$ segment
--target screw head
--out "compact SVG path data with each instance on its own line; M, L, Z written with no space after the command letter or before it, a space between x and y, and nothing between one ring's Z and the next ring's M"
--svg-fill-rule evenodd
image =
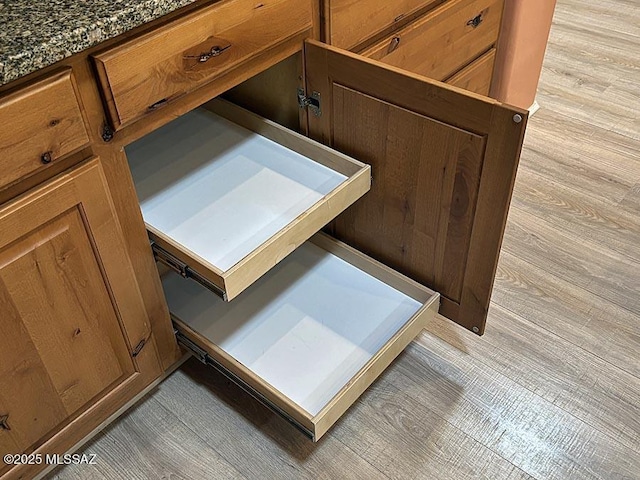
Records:
M522 122L523 118L520 114L515 114L513 117L513 119L514 123L518 124Z
M475 333L479 333L479 328L477 326L473 326L475 327L472 327L472 331Z

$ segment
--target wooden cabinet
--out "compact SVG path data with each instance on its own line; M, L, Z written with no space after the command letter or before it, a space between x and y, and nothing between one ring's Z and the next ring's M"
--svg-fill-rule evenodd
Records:
M322 4L324 21L323 26L323 34L325 42L343 49L352 49L381 33L390 29L417 14L442 3L443 0L399 0L395 1L365 0L323 0Z
M488 96L490 91L496 55L496 49L493 48L472 63L455 74L446 80L446 83L481 95Z
M0 207L0 298L5 336L0 342L0 441L2 452L64 452L161 374L163 351L173 347L173 326L182 344L318 440L407 345L436 311L482 335L528 113L410 72L411 63L390 61L408 48L407 59L422 57L419 46L427 39L434 50L455 52L433 65L439 79L483 94L488 90L502 2L498 0L403 1L371 12L372 26L344 36L341 13L380 2L327 1L332 37L350 45L385 41L397 26L410 41L385 46L386 56L361 55L305 38L311 36L311 3L294 6L290 0L271 0L261 3L233 0L200 4L191 13L85 53L69 63L82 73L84 100L91 99L88 113L69 100L76 87L68 70L52 84L61 88L65 117L86 118L86 130L69 120L60 151L100 154L109 161L93 159ZM285 59L291 69L284 84L299 87L287 92L271 81L254 90L279 98L291 96L299 101L302 135L218 101L193 111L219 94ZM163 278L168 305L160 295L160 278L153 266L154 257L174 270ZM24 171L6 181L17 181L34 168L35 141ZM16 467L8 474L30 476L29 467ZM303 51L302 69L290 56ZM237 231L215 222L221 217Z
M359 2L339 0L328 0L323 23L324 40L333 45L350 49L362 55L436 80L443 81L486 95L490 92L485 83L491 83L493 72L493 62L502 19L504 0L447 0L435 2L381 2L377 0L367 0ZM397 16L393 22L383 20L385 13L395 8ZM486 56L492 49L494 53L489 63Z
M118 224L99 159L95 158L0 208L0 310L2 314L2 335L0 339L0 416L3 420L0 430L0 456L9 453L63 453L139 392L162 372L132 267L127 258ZM38 465L20 465L9 471L9 478L30 478ZM0 467L0 476L11 468L3 463Z
M206 111L192 112L125 146L149 235L178 257L180 265L160 251L157 258L174 269L162 280L179 341L207 364L213 366L317 441L416 335L436 310L479 334L483 332L498 255L526 122L527 113L316 41L306 41L304 47L306 94L300 96L307 108L308 133L331 150L230 105L212 102L207 106L233 125ZM340 151L371 165L372 183L369 193L358 186L370 171L335 152ZM327 230L347 245L320 235L302 242L347 207ZM333 170L317 178L315 159ZM297 209L300 194L311 202L307 211ZM231 293L226 302L214 296L223 286ZM322 183L325 193L301 186ZM323 211L321 222L312 219L313 212ZM223 269L238 272L241 284ZM348 196L337 199L335 189L342 189ZM274 142L265 151L262 141ZM237 124L250 130L243 134Z
M359 53L364 56L437 80L443 81L473 61L493 46L497 41L502 13L503 0L449 0L422 17Z

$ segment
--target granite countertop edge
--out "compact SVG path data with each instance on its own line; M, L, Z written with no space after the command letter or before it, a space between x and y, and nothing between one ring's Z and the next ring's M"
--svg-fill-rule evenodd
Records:
M73 2L66 0L47 0L32 3L28 0L7 0L0 2L0 65L0 85L6 84L99 44L197 1L198 0L92 0Z

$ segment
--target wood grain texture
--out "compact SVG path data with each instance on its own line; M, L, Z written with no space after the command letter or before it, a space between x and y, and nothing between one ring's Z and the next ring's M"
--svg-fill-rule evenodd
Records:
M0 102L0 124L4 125L0 131L0 143L2 150L0 161L0 188L45 168L53 162L88 145L89 139L78 98L75 80L70 69L65 69L44 79L3 98ZM49 163L43 163L42 159L45 154L49 155Z
M381 2L377 0L324 0L324 40L328 43L341 48L350 49L364 42L404 19L409 18L413 15L438 5L443 0L402 0L391 2Z
M353 152L358 158L372 166L372 176L375 180L370 193L336 220L334 227L344 241L364 247L371 255L417 280L427 284L456 303L460 303L463 282L467 265L465 253L468 249L474 217L474 208L478 193L485 139L467 131L454 129L430 118L336 85L334 96L336 104L344 106L335 116L333 131L333 146L339 150Z
M308 41L305 46L307 90L320 92L325 106L322 117L309 116L309 130L312 137L349 155L380 167L390 166L389 170L373 172L372 192L378 192L347 210L345 220L337 219L332 234L377 259L442 293L441 314L478 333L483 333L497 260L528 113L501 104L494 100L450 87L444 84L331 47Z
M113 125L117 129L157 109L155 105L162 106L235 68L288 39L311 29L310 2L298 3L291 0L270 0L259 3L249 0L235 0L230 2L216 3L157 30L95 56L97 70ZM198 51L206 53L219 43L230 47L205 62L196 62L197 67L184 60ZM214 36L224 40L219 42L210 39Z
M448 84L483 95L489 95L497 49L493 48L472 63L462 69L446 80Z
M486 333L481 339L443 320L434 319L423 336L378 380L323 440L314 446L284 422L193 360L161 386L155 398L180 418L247 478L379 478L600 479L640 479L637 397L640 390L640 315L627 307L630 296L608 293L620 282L630 295L640 270L629 268L640 261L633 244L640 220L640 142L628 123L622 126L608 111L632 111L622 94L605 97L606 109L590 100L598 90L614 92L626 77L626 86L640 85L640 69L637 28L640 14L635 0L559 0L538 99L543 108L530 120L509 218L509 234L500 258ZM89 452L110 452L110 462L123 462L127 456L112 443L130 425L118 424L85 450ZM127 474L141 476L141 465L162 454L163 436L143 437L154 448L139 455ZM110 478L97 469L64 468L57 478ZM531 239L535 234L543 246L530 255L521 239ZM181 475L207 476L188 468ZM156 415L157 409L129 415ZM591 272L600 267L602 274L598 279ZM572 96L564 95L571 81Z
M473 61L495 44L498 38L503 7L503 0L449 0L408 25L361 52L362 55L442 82ZM475 26L469 22L481 14L482 22Z
M121 146L102 141L103 128L107 121L90 61L87 57L71 58L72 66L88 122L88 129L92 142L91 153L100 157L102 167L114 209L117 213L115 226L110 227L112 232L120 229L125 247L121 254L124 261L130 261L134 271L135 279L144 303L145 312L142 314L148 321L157 350L156 354L160 357L163 370L169 369L180 357L181 353L176 343L153 257L131 177L126 157ZM133 288L125 283L125 287Z
M147 324L139 291L135 288L133 269L124 256L123 244L99 160L95 158L0 208L0 293L3 328L7 331L0 349L0 415L8 415L9 429L0 430L3 448L19 448L1 453L62 453L108 416L119 402L124 403L161 373L160 363ZM27 478L45 465L18 465L9 471L9 478ZM139 355L131 353L141 340L147 340ZM4 464L0 473L10 470Z

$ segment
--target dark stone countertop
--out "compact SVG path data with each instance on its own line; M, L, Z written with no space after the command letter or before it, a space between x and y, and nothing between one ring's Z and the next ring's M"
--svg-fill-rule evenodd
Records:
M192 3L197 0L0 0L0 86L82 51Z

